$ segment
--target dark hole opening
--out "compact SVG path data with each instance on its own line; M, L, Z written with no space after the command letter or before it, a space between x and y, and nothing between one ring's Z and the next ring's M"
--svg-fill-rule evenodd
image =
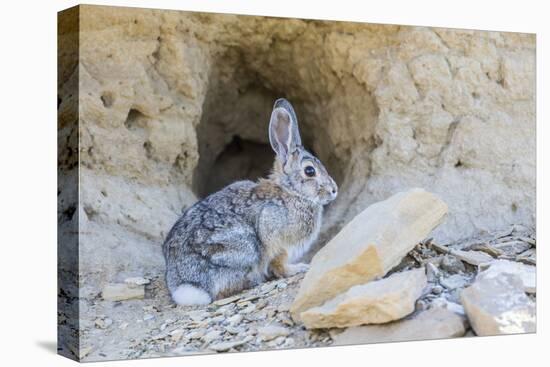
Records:
M219 190L228 185L236 181L247 179L254 180L268 175L273 164L274 154L269 144L260 143L243 139L236 134L216 158L212 166L208 171L204 173L203 182L198 188L198 194L202 197Z

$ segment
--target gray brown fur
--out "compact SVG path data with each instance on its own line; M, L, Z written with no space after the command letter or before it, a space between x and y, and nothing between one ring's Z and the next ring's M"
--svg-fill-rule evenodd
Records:
M212 300L222 298L258 284L272 276L284 277L306 269L307 265L288 262L303 254L316 238L320 229L323 206L336 198L337 186L320 161L302 147L295 113L289 102L279 98L275 103L269 127L269 135L272 146L276 153L276 158L271 176L258 182L246 181L236 182L198 202L183 213L168 234L163 246L163 251L166 262L166 283L172 293L182 284L191 285L208 293ZM304 166L312 165L316 173L315 177L307 177Z

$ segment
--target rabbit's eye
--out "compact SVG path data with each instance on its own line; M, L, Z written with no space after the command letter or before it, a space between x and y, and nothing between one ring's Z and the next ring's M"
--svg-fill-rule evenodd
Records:
M314 167L312 166L307 166L304 168L304 172L306 176L310 177L314 177L316 173L316 171Z

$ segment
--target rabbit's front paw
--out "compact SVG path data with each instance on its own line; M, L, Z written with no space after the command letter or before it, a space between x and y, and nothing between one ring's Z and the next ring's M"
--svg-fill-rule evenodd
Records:
M306 272L309 270L310 266L311 265L303 263L300 263L296 264L287 264L287 268L286 270L287 276L291 276L300 273Z

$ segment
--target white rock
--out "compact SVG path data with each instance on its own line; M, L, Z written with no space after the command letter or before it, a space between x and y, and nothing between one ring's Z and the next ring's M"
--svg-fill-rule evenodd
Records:
M258 334L262 341L269 341L282 336L285 337L289 335L291 331L287 328L281 326L271 325L270 325L258 328Z
M504 273L514 274L520 277L522 281L524 291L530 293L536 293L536 267L534 266L528 265L521 263L504 260L497 260L488 265L479 267L482 271L478 274L477 278L492 278L501 276Z
M356 326L366 324L373 324L384 323L402 318L411 313L415 310L415 302L421 295L423 290L426 286L427 282L424 268L422 268L393 274L387 278L352 287L347 291L328 301L321 306L315 307L301 313L300 317L307 328L323 328Z
M494 258L488 254L484 252L478 251L472 251L452 250L450 253L459 259L472 265L477 266L494 261Z
M213 344L209 345L208 349L218 352L225 352L230 350L231 349L244 344L247 342L244 340L240 340L238 341L226 341Z
M456 289L458 288L462 288L469 284L470 282L469 278L463 275L459 274L454 274L450 276L445 278L441 278L440 281L441 285L450 290Z
M230 324L228 325L234 326L238 325L242 322L243 318L243 315L239 314L235 314L226 319L226 321Z
M131 278L127 278L123 281L127 284L131 286L141 286L146 285L150 283L150 280L142 277L129 277Z
M447 212L447 205L436 196L421 189L414 189L394 195L386 200L372 205L359 214L350 222L314 256L309 269L302 282L298 293L291 307L292 318L299 320L301 312L319 305L354 286L383 276L403 258L411 249L428 235L443 219Z
M214 305L221 306L229 304L236 301L240 299L241 297L240 295L237 295L233 296L222 299L217 300L213 302Z
M130 285L123 283L111 283L113 284L108 284L103 288L102 295L102 299L110 301L118 301L134 299L143 299L145 295L145 290L143 285Z
M201 339L204 342L208 344L215 340L220 338L222 334L222 331L218 330L213 330L202 336Z
M449 338L462 336L465 332L464 319L450 310L436 307L423 311L411 318L397 321L385 324L361 326L349 328L339 334L333 334L332 338L334 341L333 345L341 345L388 342L415 340L423 340Z
M523 290L523 282L519 276L507 273L502 273L496 277L487 276L476 279L473 285L463 290L461 294L461 300L471 325L477 335L485 336L492 335L526 333L535 332L536 326L536 308L534 302L527 297Z

